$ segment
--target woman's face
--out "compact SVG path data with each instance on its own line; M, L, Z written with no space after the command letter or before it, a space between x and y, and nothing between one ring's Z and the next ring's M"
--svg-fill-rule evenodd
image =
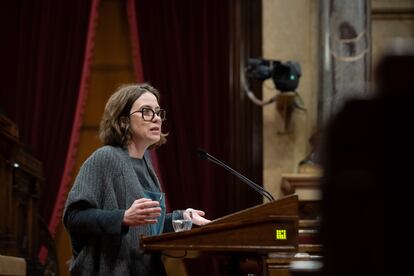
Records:
M140 111L144 108L151 109L156 112L160 110L160 107L156 98L155 95L149 92L146 92L139 97L134 103L131 108L130 113L130 130L132 134L132 138L133 142L134 142L147 147L159 141L160 140L162 120L156 113L151 121L145 121L142 116L142 112L135 112ZM148 114L148 112L145 113Z

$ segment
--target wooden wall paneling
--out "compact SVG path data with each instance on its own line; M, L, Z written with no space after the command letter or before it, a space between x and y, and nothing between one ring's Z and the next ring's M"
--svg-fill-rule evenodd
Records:
M294 109L292 115L288 133L284 129L284 120L278 111L276 102L263 107L263 173L265 186L276 198L282 196L280 185L281 176L285 173L294 173L298 171L298 165L309 153L310 145L308 141L316 129L318 82L319 71L317 70L320 52L318 48L319 21L318 16L320 1L294 0L287 1L281 0L263 0L263 31L263 57L267 59L278 60L285 62L291 60L299 62L302 69L302 74L297 91L301 99L297 99L297 104L304 107L306 111ZM267 100L275 96L279 98L280 92L275 89L273 81L269 79L263 83L263 99Z
M96 36L93 65L95 66L102 65L119 65L132 64L129 36L129 30L126 11L126 1L116 0L102 0L99 10L99 16Z
M113 93L120 85L131 82L134 78L133 69L133 65L116 65L112 66L93 66L93 72L92 70L90 81L94 88L89 91L86 104L87 108L85 112L83 125L89 127L94 126L98 126L102 116L106 102Z
M239 0L231 2L229 16L230 23L229 28L230 43L229 48L230 64L229 89L230 105L228 111L230 133L229 144L230 163L237 170L252 180L260 185L262 184L262 174L263 168L262 163L262 109L252 103L246 95L241 84L241 74L244 74L244 67L246 62L249 57L257 57L261 56L261 47L262 43L261 30L261 1L255 0L244 1ZM247 185L236 183L241 181L235 178L231 178L230 186L234 188L234 198L229 199L231 206L252 206L262 202L262 196L252 191ZM252 88L257 97L261 97L261 88L257 86Z

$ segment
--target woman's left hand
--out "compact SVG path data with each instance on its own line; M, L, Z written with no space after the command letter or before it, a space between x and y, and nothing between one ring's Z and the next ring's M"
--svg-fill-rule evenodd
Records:
M200 210L196 210L191 208L187 208L184 212L183 216L187 219L191 219L193 224L198 225L204 225L210 222L212 222L211 221L205 218L204 219L205 212Z

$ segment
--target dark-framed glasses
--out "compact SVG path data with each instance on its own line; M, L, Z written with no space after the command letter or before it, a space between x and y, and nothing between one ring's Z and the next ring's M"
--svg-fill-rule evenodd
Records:
M144 107L139 110L135 111L129 114L131 115L135 113L141 113L142 117L143 120L146 121L153 121L153 120L156 114L159 118L160 116L161 121L164 121L166 118L166 110L162 109L157 110L159 111L154 111L153 109Z

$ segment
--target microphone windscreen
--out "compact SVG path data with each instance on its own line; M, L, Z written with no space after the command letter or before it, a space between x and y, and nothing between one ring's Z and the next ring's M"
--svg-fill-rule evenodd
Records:
M199 158L203 160L207 160L207 155L206 151L205 151L202 149L197 149L197 153L198 157Z

